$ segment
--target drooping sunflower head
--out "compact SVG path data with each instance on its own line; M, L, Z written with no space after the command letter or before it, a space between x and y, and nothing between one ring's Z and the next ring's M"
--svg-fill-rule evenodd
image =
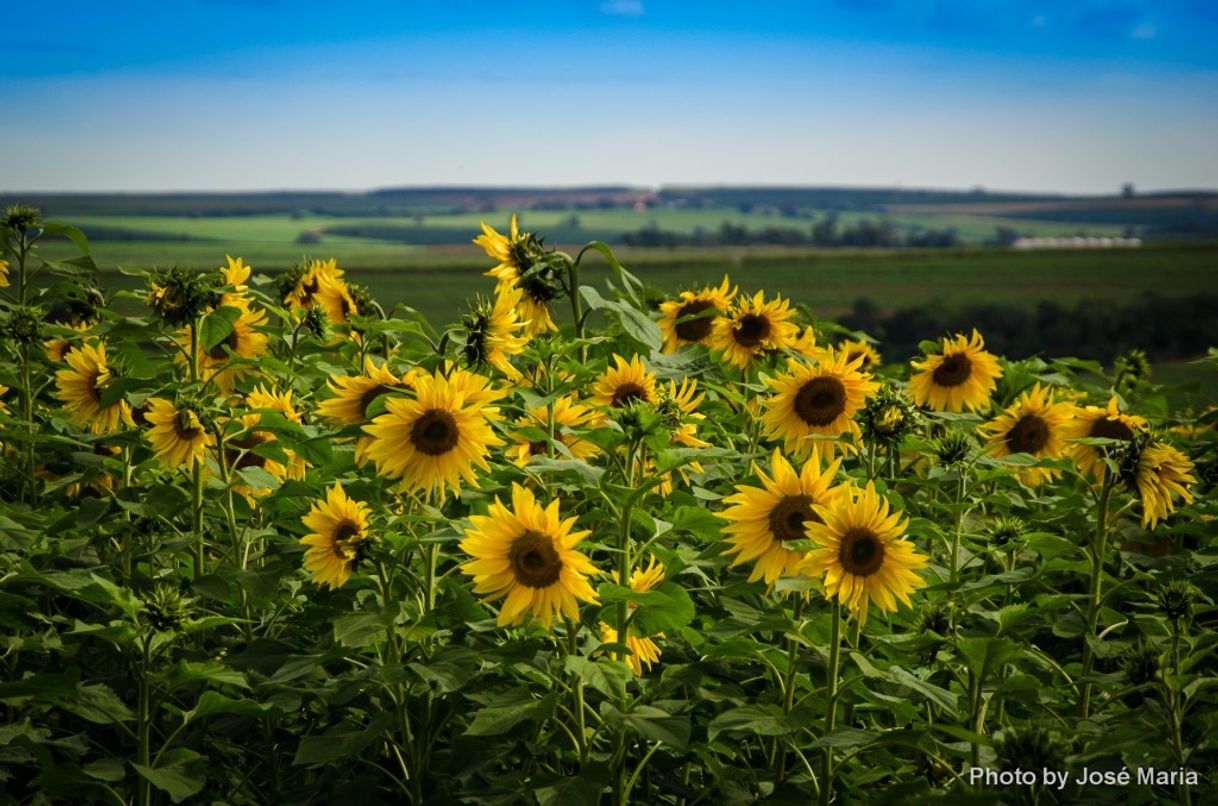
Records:
M572 622L579 621L579 602L595 602L597 598L586 577L600 573L576 547L589 531L573 531L576 518L561 519L558 501L542 507L531 491L513 483L511 507L505 506L497 496L486 515L472 515L460 546L472 559L462 565L462 572L473 578L474 592L489 601L504 600L498 618L499 626L520 624L529 613L548 629L554 617L563 617Z
M296 410L292 398L292 390L288 389L280 392L258 383L245 397L245 404L248 409L264 409L277 412L287 419L299 425L302 421L302 415Z
M654 372L648 372L638 354L632 356L628 363L622 356L614 354L614 365L597 378L591 389L590 403L598 406L621 409L640 402L652 404L657 403L657 397Z
M471 373L454 373L448 378L438 371L433 375L419 374L414 381L415 396L411 398L389 398L384 412L363 429L371 439L365 455L377 464L377 471L387 478L400 479L403 489L444 497L447 490L458 493L462 482L478 487L475 468L489 469L486 459L490 448L504 444L491 428L491 422L500 418L498 407L488 405L488 379Z
M157 460L165 467L171 469L184 465L189 469L205 460L208 449L215 444L215 438L206 427L195 408L188 404L178 405L168 399L151 398L146 401L146 407L143 416L150 427L144 435L152 447Z
M33 343L39 340L41 329L41 317L38 309L27 306L17 306L10 311L6 321L0 331L0 335L17 343Z
M987 535L996 547L1005 548L1013 546L1019 542L1028 530L1027 524L1020 518L1016 516L1000 516L993 519L985 529Z
M1116 358L1113 365L1114 385L1118 390L1128 389L1140 382L1149 379L1152 374L1152 367L1144 349L1131 349Z
M1105 407L1092 406L1076 407L1073 418L1066 424L1065 439L1072 440L1083 438L1097 438L1118 440L1125 444L1132 441L1137 433L1146 429L1147 421L1141 417L1121 412L1118 406L1118 398L1114 394ZM1103 482L1106 472L1105 457L1113 454L1109 447L1077 443L1072 448L1073 458L1081 474L1093 476L1097 482Z
M739 297L728 315L716 319L713 324L711 339L711 347L720 353L725 361L741 368L748 368L757 357L767 352L786 349L793 345L799 328L789 320L795 314L787 301L780 296L765 302L763 292L758 292L751 298Z
M581 436L574 430L588 428L597 420L596 413L570 396L557 398L550 406L540 406L529 409L528 414L515 422L517 427L531 431L532 435L517 431L511 435L514 444L506 450L507 457L521 467L527 466L535 457L548 455L550 446L547 439L536 440L536 432L540 431L544 437L552 419L554 441L562 444L576 459L587 459L598 454L601 450L597 445Z
M1128 683L1132 686L1142 686L1153 682L1159 678L1160 666L1160 651L1151 643L1144 639L1125 651L1122 656L1122 670Z
M218 304L220 296L215 287L216 275L200 273L177 266L169 269L155 270L149 277L145 301L166 324L178 328L192 322L205 312Z
M1198 481L1192 474L1194 465L1187 455L1168 443L1154 440L1148 431L1136 434L1120 459L1121 478L1128 489L1135 492L1141 500L1143 508L1142 526L1151 530L1175 510L1177 497L1187 503L1192 503L1194 498L1189 488Z
M627 628L625 641L621 640L617 628L602 621L599 626L602 643L625 644L630 651L629 655L622 657L623 653L613 652L610 656L615 660L623 660L636 676L641 676L644 672L644 666L648 672L659 659L661 651L654 639L664 637L663 633L648 635L642 634L636 625L632 624ZM632 572L629 587L637 593L647 592L664 580L666 569L652 556L646 568L636 567ZM614 583L620 584L617 572L613 572ZM634 610L634 605L630 605L630 609Z
M1052 390L1037 383L1031 390L1026 391L1000 415L984 425L979 429L990 438L985 451L997 457L1025 454L1035 458L1061 458L1067 446L1064 440L1067 424L1073 414L1073 406L1068 403L1055 401ZM1028 486L1036 486L1061 474L1056 468L1040 467L1021 467L1016 470L1016 476Z
M318 416L335 425L357 425L368 421L369 409L378 397L409 389L405 378L400 378L390 371L387 364L377 365L371 356L365 356L363 374L355 376L330 375L327 381L327 387L334 396L321 402L317 409Z
M663 315L658 324L664 337L663 353L671 353L684 344L709 344L713 329L714 319L726 312L738 289L730 286L729 278L725 275L720 285L715 287L708 286L698 291L683 291L676 300L664 301L659 308Z
M880 354L870 342L859 340L844 340L837 345L838 350L845 353L851 363L860 359L859 370L865 373L873 373L881 366L882 362Z
M984 350L984 340L975 328L967 339L962 333L942 340L942 351L911 362L911 367L918 372L909 379L909 390L916 404L938 411L959 412L964 410L979 411L987 407L1002 371L995 356Z
M858 371L858 361L849 362L845 353L825 350L818 364L814 365L796 361L789 361L785 372L767 381L776 393L763 402L763 411L760 418L768 438L784 441L786 451L804 458L815 451L828 456L833 453L833 442L814 439L814 435L833 437L844 434L853 436L860 432L853 418L880 385Z
M69 352L65 358L69 366L56 372L57 389L55 394L64 404L73 421L88 428L92 433L109 433L117 431L120 422L133 427L130 406L122 397L103 406L103 395L115 376L107 361L104 341L90 341Z
M823 468L816 457L810 458L799 471L776 449L771 460L771 475L767 476L757 465L753 466L754 475L762 482L762 488L737 484L735 493L723 500L730 506L717 515L729 523L724 528L729 546L723 555L732 557L731 568L749 561L755 563L748 581L764 580L768 586L781 576L795 574L806 555L805 549L795 547L798 542L808 538L807 525L821 519L813 507L828 503L842 491L832 484L842 460L838 459Z
M1188 619L1192 616L1194 605L1200 596L1200 591L1187 580L1175 579L1160 587L1155 593L1155 601L1160 611L1171 621L1178 623Z
M871 481L863 490L853 486L827 504L813 507L820 520L807 521L808 537L820 547L811 551L801 567L802 571L811 575L822 575L826 595L837 600L859 619L860 624L865 623L870 602L886 612L896 611L898 600L911 607L909 594L925 585L925 580L915 572L927 564L927 558L916 551L914 544L902 538L907 525L900 512L891 510L888 501L876 491Z
M346 583L357 566L369 535L369 510L366 504L349 498L337 481L323 500L315 501L306 515L302 517L302 522L311 532L299 541L308 548L305 553L304 566L316 583L336 590Z
M517 214L513 214L510 219L509 234L505 235L481 221L482 234L474 238L473 242L483 248L488 257L498 261L497 265L485 273L502 282L513 282L533 269L536 264L545 258L546 252L542 241L533 234L519 231Z
M518 315L521 292L516 286L505 286L500 289L493 304L481 300L464 319L465 339L463 354L466 363L474 367L486 365L494 366L510 378L519 378L522 374L510 363L509 356L522 353L531 338L527 330L528 322L521 320Z
M281 281L281 287L286 287L284 302L293 309L302 312L315 307L323 309L330 325L346 325L349 321L349 316L360 314L359 310L343 278L345 272L337 266L335 258L325 261L315 260L290 275L291 285L287 286L287 281Z

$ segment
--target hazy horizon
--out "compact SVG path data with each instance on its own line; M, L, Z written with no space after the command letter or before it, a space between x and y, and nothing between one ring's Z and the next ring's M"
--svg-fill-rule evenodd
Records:
M1143 191L1218 188L1218 7L1198 3L1131 0L1033 4L992 0L840 0L820 4L703 2L692 15L688 5L650 0L571 3L369 3L353 8L272 0L192 0L177 4L130 3L116 9L77 1L60 5L71 27L8 26L0 41L8 56L0 66L0 188L8 192L132 192L361 191L379 188L440 186L761 185L931 188L1107 195L1129 181Z

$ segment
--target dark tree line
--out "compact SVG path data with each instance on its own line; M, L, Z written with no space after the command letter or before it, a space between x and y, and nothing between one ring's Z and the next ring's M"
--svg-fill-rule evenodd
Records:
M903 231L887 219L862 219L843 226L835 216L828 216L805 228L789 226L770 226L752 229L746 226L725 221L714 231L696 230L692 233L675 232L651 225L621 235L620 240L627 245L654 247L767 245L832 247L917 247L945 248L959 245L960 239L955 228L938 229L930 228Z
M976 325L982 332L989 350L1017 359L1034 355L1071 356L1108 362L1119 354L1135 348L1144 349L1151 358L1161 360L1191 358L1203 353L1208 346L1218 345L1218 295L1171 298L1149 295L1124 306L1109 302L1082 301L1070 307L1044 300L1031 310L1001 303L984 303L950 309L935 305L902 308L885 314L869 299L858 299L851 313L840 320L846 327L863 330L881 340L886 360L905 360L917 353L920 340L956 332L969 332Z

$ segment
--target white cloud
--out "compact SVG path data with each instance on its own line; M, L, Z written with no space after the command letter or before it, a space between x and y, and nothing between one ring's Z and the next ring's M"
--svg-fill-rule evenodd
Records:
M645 13L645 8L642 0L610 0L609 2L605 2L600 5L600 11L604 14L614 16L634 17L641 16Z

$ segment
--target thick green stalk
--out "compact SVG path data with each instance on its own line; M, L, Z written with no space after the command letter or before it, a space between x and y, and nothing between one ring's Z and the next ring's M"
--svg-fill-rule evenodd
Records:
M785 716L790 713L794 704L795 682L798 665L798 659L800 644L797 640L788 637L784 639L787 658L787 670L783 682L783 712ZM776 782L780 783L785 779L787 763L787 751L785 740L776 737L777 745L775 749L775 764ZM795 631L799 631L802 613L805 602L803 595L797 595L793 609L792 619Z
M1088 599L1087 624L1082 650L1082 670L1079 681L1080 694L1078 708L1081 719L1088 719L1090 712L1090 699L1092 684L1086 679L1091 674L1094 663L1094 655L1091 645L1091 639L1095 637L1102 600L1101 594L1103 567L1108 535L1108 509L1113 486L1112 472L1107 472L1097 504L1097 524L1092 547L1090 567L1090 585Z
M835 599L833 604L831 630L829 663L826 682L826 707L824 736L831 734L835 728L841 641L841 605L840 600ZM826 746L823 750L822 774L820 784L819 803L823 806L827 806L831 799L834 772L832 747Z

